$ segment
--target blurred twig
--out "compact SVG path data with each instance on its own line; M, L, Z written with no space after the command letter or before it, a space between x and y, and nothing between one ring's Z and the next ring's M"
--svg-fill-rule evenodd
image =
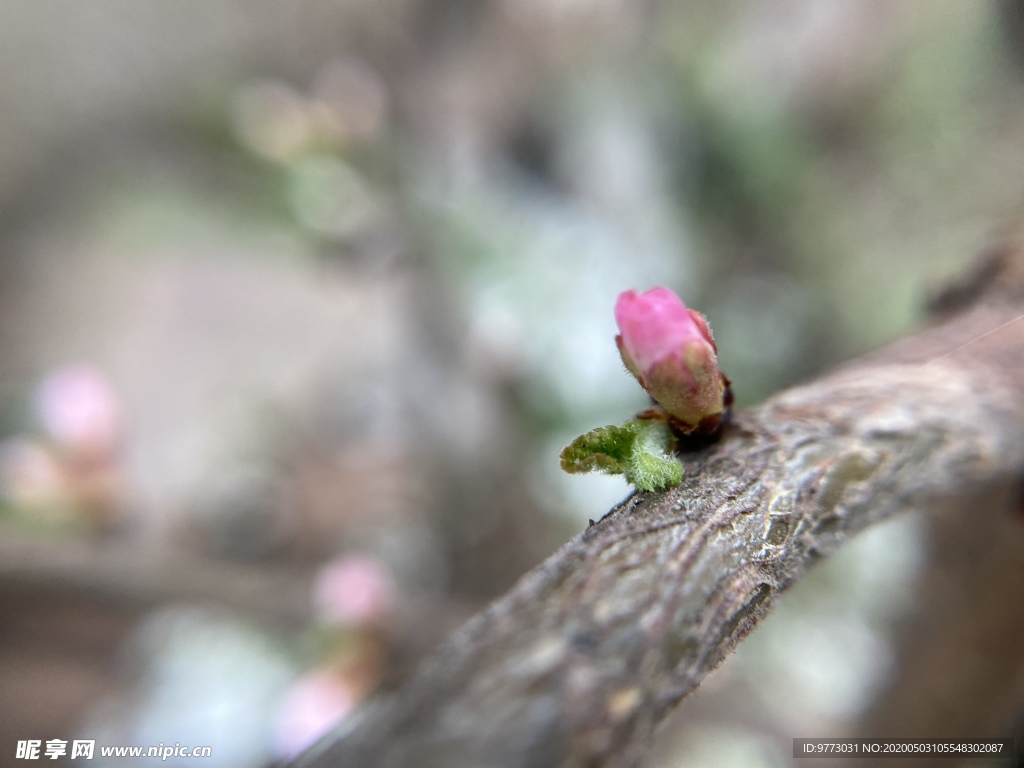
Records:
M934 516L933 530L934 550L914 612L902 630L899 671L885 693L855 727L856 735L875 735L887 738L976 738L1009 737L1024 702L1024 584L1024 517L1020 513L1020 487L992 487L979 494L968 508L962 506ZM915 768L949 762L936 757L916 760L893 760L891 764ZM886 765L872 760L871 765Z
M1017 482L1024 457L1024 328L1024 250L1011 248L997 255L998 267L980 292L980 300L921 333L810 384L790 390L739 416L718 445L688 456L683 484L667 493L636 493L521 580L513 590L460 629L398 694L378 702L298 761L305 768L329 766L627 766L639 763L655 727L754 626L783 591L813 563L865 527L906 508L939 499L968 499L982 489ZM972 514L967 500L959 511Z
M0 533L0 579L69 586L97 592L109 597L147 606L176 601L207 602L256 614L276 621L305 622L310 618L309 584L311 575L294 567L271 568L264 565L248 566L223 562L175 551L162 553L153 552L137 541L127 541L114 537L106 539L47 539L21 533L6 526Z

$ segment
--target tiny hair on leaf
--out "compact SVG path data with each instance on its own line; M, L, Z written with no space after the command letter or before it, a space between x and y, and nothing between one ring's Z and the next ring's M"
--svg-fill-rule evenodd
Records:
M626 480L640 489L648 491L661 490L678 484L682 480L683 470L681 462L669 453L674 441L671 431L663 422L637 419L620 426L613 425L596 428L575 439L561 452L561 466L564 471L575 474L599 471L609 474L623 474Z

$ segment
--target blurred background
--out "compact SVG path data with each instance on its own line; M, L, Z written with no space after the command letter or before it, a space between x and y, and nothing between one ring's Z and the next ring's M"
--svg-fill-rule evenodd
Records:
M391 689L456 626L629 491L621 478L561 475L557 453L574 435L642 409L646 398L618 361L612 307L620 290L667 285L709 316L740 407L899 335L923 317L925 298L981 250L1024 200L1024 3L945 0L626 1L615 0L206 0L202 2L1 0L0 68L0 765L13 764L17 739L96 739L98 744L210 744L209 766L260 768L291 757L374 693ZM921 520L909 517L868 533L800 586L662 731L651 766L790 766L791 738L839 734L863 717L897 664L893 633L930 558Z

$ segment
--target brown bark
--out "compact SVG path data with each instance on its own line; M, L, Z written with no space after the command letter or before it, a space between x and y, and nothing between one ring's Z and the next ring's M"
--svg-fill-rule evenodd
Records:
M664 493L635 493L526 576L511 591L465 625L393 696L376 702L298 761L299 766L477 767L630 766L639 763L658 723L735 647L795 579L861 529L905 509L941 499L947 504L1017 480L1024 462L1024 319L1024 263L1012 249L1002 252L968 289L947 296L941 307L947 319L880 352L738 415L719 443L686 456L683 484Z

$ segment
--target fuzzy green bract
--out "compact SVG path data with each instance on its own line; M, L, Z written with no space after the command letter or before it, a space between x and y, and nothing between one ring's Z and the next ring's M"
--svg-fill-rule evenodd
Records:
M610 474L624 474L626 480L641 490L650 491L660 490L680 484L683 474L682 462L668 454L674 440L668 426L661 422L637 419L620 426L599 427L575 439L561 452L561 467L567 473L584 473L597 470Z

